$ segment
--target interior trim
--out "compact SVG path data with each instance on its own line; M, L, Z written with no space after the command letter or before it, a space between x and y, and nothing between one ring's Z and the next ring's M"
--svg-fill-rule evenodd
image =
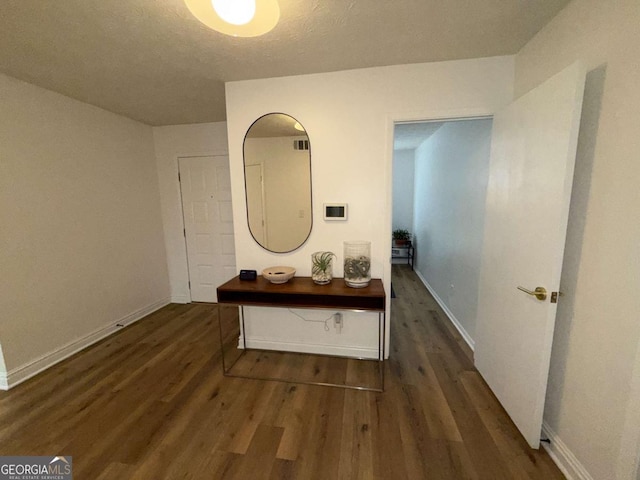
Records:
M475 342L455 316L449 309L439 296L437 295L435 291L417 269L414 269L414 271L441 308L444 311L448 318L460 334L472 351L474 351L475 347Z
M561 471L566 476L568 480L594 480L593 478L568 447L545 421L543 421L542 432L545 437L549 439L549 443L545 442L541 442L541 444Z
M95 343L109 336L122 328L132 324L150 314L169 304L171 299L164 298L160 300L135 311L114 321L108 326L100 328L89 334L79 339L73 341L28 363L8 371L3 385L1 376L0 378L0 389L4 390L8 390L75 354Z

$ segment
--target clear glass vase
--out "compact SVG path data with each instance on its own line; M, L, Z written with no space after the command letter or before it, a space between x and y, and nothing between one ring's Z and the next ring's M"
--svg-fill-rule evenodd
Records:
M333 277L333 258L335 258L334 252L320 251L314 253L311 255L312 261L312 280L317 284L324 285L330 283Z
M370 269L371 265L371 242L365 241L348 241L344 243L344 279L347 286L355 288L361 288L365 287L370 283L371 277Z

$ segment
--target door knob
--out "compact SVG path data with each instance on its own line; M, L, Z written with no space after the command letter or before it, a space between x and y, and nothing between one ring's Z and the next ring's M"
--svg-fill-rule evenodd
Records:
M545 288L543 287L537 287L532 291L525 288L521 286L518 286L517 289L526 293L530 295L535 296L538 300L542 301L546 300L547 296L547 292Z

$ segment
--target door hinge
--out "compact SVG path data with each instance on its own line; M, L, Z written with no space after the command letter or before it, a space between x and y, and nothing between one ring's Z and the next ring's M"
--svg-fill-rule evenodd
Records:
M181 176L179 171L178 173L178 179L180 183L181 181Z
M191 289L191 283L192 282L188 281L188 287L190 291Z
M186 228L183 228L183 236L186 237Z

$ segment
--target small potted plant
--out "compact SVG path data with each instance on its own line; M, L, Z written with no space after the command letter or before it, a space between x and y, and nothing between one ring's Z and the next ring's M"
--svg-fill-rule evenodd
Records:
M332 279L332 261L335 256L334 252L322 251L312 253L312 279L316 284L323 285L330 283Z
M409 231L405 229L397 229L392 232L392 237L396 246L403 246L407 244L411 239L411 235Z

